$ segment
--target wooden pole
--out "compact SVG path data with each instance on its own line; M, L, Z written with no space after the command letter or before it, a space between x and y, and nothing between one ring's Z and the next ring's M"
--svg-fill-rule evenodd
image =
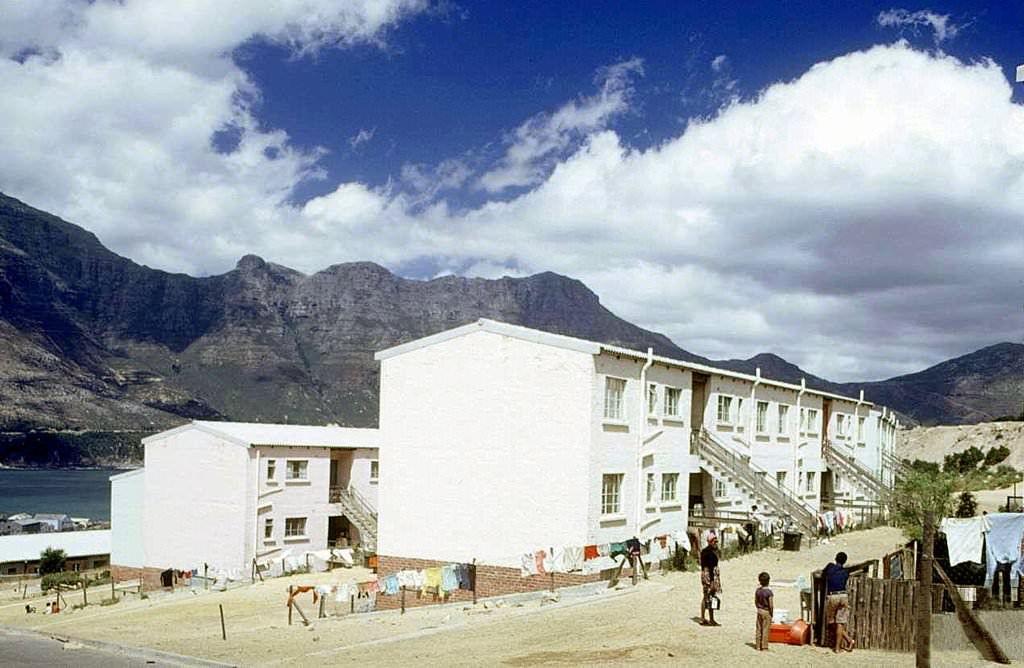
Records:
M83 598L83 602L84 606L88 606L87 592L88 584L88 578L83 576L82 580Z
M112 572L111 574L111 600L114 600L116 597L115 582L115 578Z
M226 629L224 617L223 606L222 604L219 604L220 619L222 632L222 639L226 641Z
M401 586L401 598L400 596L401 603L401 614L405 615L405 594L406 590L405 586Z
M319 603L318 614L318 619L326 617L325 610L326 595L321 595Z
M203 573L204 581L204 589L208 589L209 588L208 577L208 564L204 562L204 569Z
M922 548L918 568L919 593L917 609L916 640L916 668L930 668L931 606L932 599L931 594L933 558L934 524L934 512L926 511L924 517Z
M293 600L292 602L293 585L288 585L288 625L292 625L292 612ZM205 572L205 565L204 567L204 574Z

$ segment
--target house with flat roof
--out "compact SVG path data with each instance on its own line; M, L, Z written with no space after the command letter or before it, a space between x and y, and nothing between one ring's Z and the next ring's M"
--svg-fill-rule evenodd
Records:
M4 536L0 537L0 575L32 575L38 573L40 555L47 548L61 549L66 553L65 571L82 571L108 568L111 549L111 533L108 529L79 531L53 532Z
M227 422L197 421L143 439L145 468L111 477L112 570L117 579L138 578L141 571L155 587L160 573L169 569L249 574L253 560L263 564L284 555L318 551L335 546L360 545L372 551L375 547L379 435L376 429Z
M748 516L755 505L762 514L816 533L819 512L847 507L878 506L892 480L892 441L883 440L895 425L895 417L860 397L845 397L767 378L654 355L652 351L638 351L484 319L376 353L381 364L380 427L386 476L381 479L378 551L385 572L410 560L468 561L515 568L524 553L536 547L598 544L684 532L692 522Z

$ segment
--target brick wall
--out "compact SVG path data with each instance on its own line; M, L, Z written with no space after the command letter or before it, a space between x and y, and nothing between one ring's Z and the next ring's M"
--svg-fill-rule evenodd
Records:
M143 581L143 591L149 591L158 590L162 588L160 576L163 569L155 568L146 568L130 567L115 565L110 566L111 575L115 583L138 582L141 574Z
M513 568L478 564L476 568L476 598L484 598L511 594L549 590L552 585L552 575L539 575L522 577L518 568ZM383 578L403 570L418 570L446 565L452 562L378 555L378 577ZM611 579L614 569L589 575L557 573L553 576L555 589ZM418 592L406 591L406 608L435 604L434 596L429 594L419 597ZM389 609L400 608L400 595L377 595L377 609ZM458 590L450 593L447 602L472 602L473 591ZM627 566L623 571L623 577L631 576L632 570ZM444 602L440 598L435 602Z

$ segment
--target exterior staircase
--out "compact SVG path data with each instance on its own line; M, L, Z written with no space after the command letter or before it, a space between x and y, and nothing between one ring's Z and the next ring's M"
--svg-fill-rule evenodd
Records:
M852 456L844 454L837 449L827 438L823 443L822 448L823 458L830 467L839 471L861 489L872 494L882 504L887 503L893 491L872 471L859 462Z
M363 549L371 553L376 551L377 528L377 514L369 503L352 485L345 487L330 487L330 503L339 505L344 515L348 518L349 522L358 529Z
M702 428L692 433L692 443L694 454L698 454L702 465L728 480L751 497L755 502L769 513L784 518L788 517L805 532L811 535L816 535L818 529L817 514L813 507L797 497L791 490L780 486L768 478L767 472L760 469L747 457L741 456L723 444L708 429Z

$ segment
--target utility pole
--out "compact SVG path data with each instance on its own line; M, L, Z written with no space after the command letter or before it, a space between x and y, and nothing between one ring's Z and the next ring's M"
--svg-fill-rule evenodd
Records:
M934 534L934 513L930 511L925 511L922 538L922 550L918 563L918 589L916 631L916 668L930 668L931 664L930 641L931 635L932 569Z

